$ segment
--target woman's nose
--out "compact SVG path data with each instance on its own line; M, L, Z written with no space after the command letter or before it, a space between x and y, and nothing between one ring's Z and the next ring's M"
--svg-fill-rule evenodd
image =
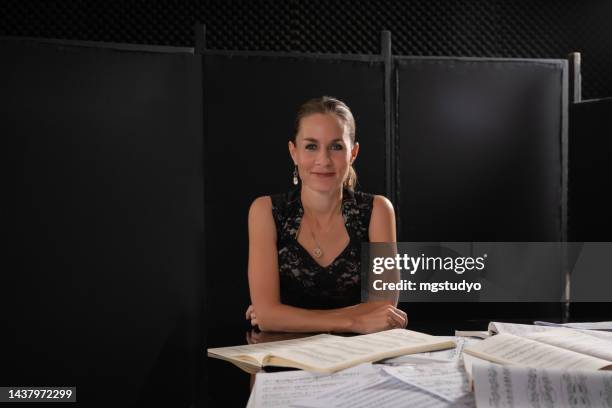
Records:
M322 165L326 165L331 162L330 152L326 149L320 149L319 154L318 153L316 163Z

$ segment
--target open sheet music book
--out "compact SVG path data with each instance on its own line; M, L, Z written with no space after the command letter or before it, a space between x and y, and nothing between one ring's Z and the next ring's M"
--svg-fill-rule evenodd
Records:
M511 334L523 337L529 336L541 333L568 333L568 331L578 332L612 342L612 333L604 331L591 330L583 328L573 327L574 328L564 327L521 324L497 322L490 322L487 331L468 331L456 330L454 335L461 337L475 337L484 339L496 334Z
M454 342L445 338L441 338L403 329L394 329L372 334L347 337L325 334L292 340L231 347L213 348L208 349L208 356L226 360L251 373L259 371L262 367L271 366L288 367L323 373L330 373L360 364L408 354L447 349L455 346Z
M504 365L513 365L540 368L547 368L569 370L577 369L582 370L612 370L612 343L601 339L570 330L568 334L550 332L533 334L527 338L505 333L495 335L468 347L464 348L464 361L467 372L471 369L470 356Z

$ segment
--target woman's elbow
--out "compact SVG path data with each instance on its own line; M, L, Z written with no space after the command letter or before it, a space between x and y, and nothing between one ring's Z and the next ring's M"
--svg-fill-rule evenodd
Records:
M274 332L283 331L282 327L277 325L277 324L274 320L267 318L258 318L257 323L257 327L258 327L260 331L267 332Z
M282 331L282 327L279 327L278 323L279 319L276 315L274 306L269 306L262 308L257 308L256 315L257 325L259 330L271 332L272 331Z

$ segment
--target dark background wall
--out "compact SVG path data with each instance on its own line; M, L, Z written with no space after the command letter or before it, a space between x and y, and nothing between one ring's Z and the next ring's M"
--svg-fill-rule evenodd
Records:
M572 1L463 0L459 1L427 0L410 1L396 0L369 1L365 0L338 1L306 0L275 1L267 0L239 1L145 1L97 2L75 1L51 2L11 0L2 3L0 15L0 35L181 46L193 46L193 25L198 21L207 25L207 48L212 49L294 51L330 53L379 53L380 30L391 30L393 37L393 54L424 56L445 55L449 56L559 58L574 50L583 53L583 97L588 98L612 96L612 52L612 26L609 22L612 11L612 2L606 0Z
M201 375L203 337L201 309L204 291L204 224L201 60L188 50L118 49L0 40L0 134L4 139L4 198L1 214L4 237L0 283L0 383L4 386L76 386L79 406L189 406L196 394L196 379Z

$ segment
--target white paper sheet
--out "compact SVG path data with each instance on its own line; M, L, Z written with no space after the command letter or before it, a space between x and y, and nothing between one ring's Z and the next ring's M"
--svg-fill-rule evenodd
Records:
M491 322L488 328L491 333L502 333L513 334L519 336L527 336L539 333L564 333L577 331L587 335L610 341L612 341L612 332L597 330L590 330L579 328L573 328L545 325L531 325L507 323L495 322Z
M569 330L562 335L552 332L536 333L526 336L527 338L574 351L593 356L612 362L612 342L600 338L594 337L581 331Z
M377 378L379 369L367 363L328 375L319 374L302 371L290 371L271 373L258 373L247 407L252 408L273 408L288 407L292 403L307 398L314 397L329 389L348 382L373 380Z
M366 362L386 358L393 354L399 354L393 351L408 350L416 352L434 348L450 348L451 345L445 346L447 340L421 333L403 329L394 329L375 333L351 337L330 336L318 339L314 341L276 350L273 356L291 361L299 361L306 366L319 368L315 371L334 370L339 367L353 365L353 362Z
M559 327L563 327L576 329L589 330L595 330L612 331L612 321L594 322L587 322L565 323L555 323L540 321L535 321L534 325L544 326Z
M442 363L435 364L412 366L401 366L385 367L384 370L389 374L405 382L442 398L450 402L454 402L469 393L467 374L462 367L454 363Z
M479 408L546 407L612 407L612 373L601 371L560 370L554 369L547 370L524 367L508 366L503 366L491 363L484 364L474 363L472 370L474 379L476 402Z
M451 403L404 382L388 374L381 372L378 380L374 382L356 382L333 389L317 398L300 402L294 407L307 408L386 408L409 407L431 408L438 407L463 407L468 408L475 407L473 395L469 394L460 400Z
M487 331L473 331L459 330L455 330L455 336L469 338L474 338L485 339L491 336L491 334Z
M256 391L255 385L254 385L251 391L249 398L247 402L246 408L254 408L255 406L255 389Z
M464 349L464 353L471 354L478 357L503 364L512 364L524 366L569 369L581 369L596 370L609 366L611 362L545 344L532 340L508 334L498 334Z
M466 342L465 338L453 336L439 336L440 339L450 340L455 342L456 347L451 349L429 352L419 353L395 357L382 361L382 363L390 365L419 364L424 364L436 362L456 362L460 361L460 357Z
M482 359L476 357L465 353L462 355L463 365L463 366L468 376L468 380L470 381L470 389L474 390L473 389L473 385L472 368L475 363L487 364L490 362L489 361Z
M569 329L557 327L540 326L525 324L508 323L498 322L491 322L488 327L490 333L495 334L497 333L502 334L511 334L522 337L528 335L536 333L551 332L562 332Z

